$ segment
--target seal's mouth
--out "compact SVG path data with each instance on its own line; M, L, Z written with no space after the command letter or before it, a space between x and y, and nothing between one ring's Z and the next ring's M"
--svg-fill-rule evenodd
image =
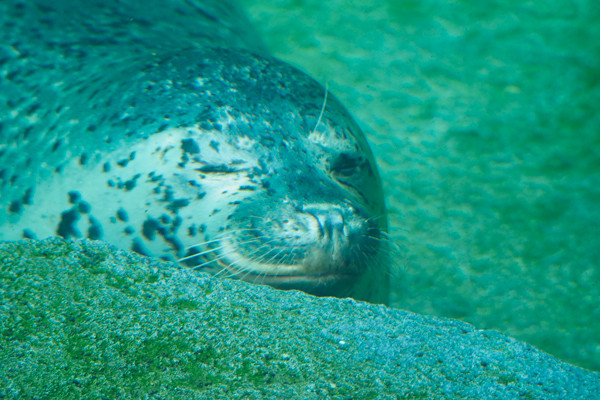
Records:
M286 244L273 239L269 240L260 237L250 240L246 237L242 239L234 235L229 235L211 242L213 249L197 253L203 260L200 264L195 258L196 268L218 276L242 280L248 282L268 285L280 289L287 290L294 289L321 296L330 295L345 295L361 277L367 269L366 265L368 258L364 253L360 256L355 255L359 249L340 251L340 243L333 245L329 239L315 242L291 243ZM248 241L255 242L253 247L249 250ZM260 253L255 249L261 249Z
M342 288L350 288L362 275L355 270L352 274L348 269L340 268L334 268L331 264L331 260L321 259L315 256L298 263L273 263L263 262L244 256L237 250L234 242L230 239L224 239L221 243L222 253L227 255L216 260L220 268L218 275L241 280L248 282L268 285L279 289L288 290L294 289L317 295L325 295L340 292Z
M300 290L314 295L346 297L352 293L357 285L364 285L366 275L379 272L374 271L381 244L381 228L376 220L363 217L351 209L345 210L338 207L322 205L311 205L291 212L242 218L230 222L218 237L192 248L189 257L189 267L211 273L216 276L231 278L287 290L291 289Z

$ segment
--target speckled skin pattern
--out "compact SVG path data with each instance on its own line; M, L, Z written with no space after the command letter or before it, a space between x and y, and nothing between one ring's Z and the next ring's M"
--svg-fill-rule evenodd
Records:
M359 127L332 94L304 73L268 55L255 32L233 3L202 1L97 1L75 2L41 0L29 1L3 0L0 7L0 241L57 236L103 240L142 254L174 260L205 271L287 289L298 289L319 295L349 296L376 302L387 302L387 269L385 265L385 211L379 176L370 149Z

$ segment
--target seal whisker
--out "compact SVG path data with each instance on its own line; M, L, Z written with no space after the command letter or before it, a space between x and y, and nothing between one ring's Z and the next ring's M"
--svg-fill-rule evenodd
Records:
M272 260L273 260L278 257L281 253L286 251L287 250L286 248L282 248L282 249L270 258L269 260L260 263L266 264L270 264ZM260 275L256 277L254 281L255 281L255 283L262 274L262 278L261 283L263 283L267 275L266 272L265 272Z
M274 255L270 259L265 262L266 264L270 264L272 260L273 260L278 257L281 253L283 253L289 249L285 248L282 248L281 250Z
M195 247L199 247L204 246L211 243L217 242L221 239L219 238L211 240L209 240L204 242L200 242L189 246L185 247L185 250L189 250Z
M377 251L377 250L381 251L386 252L391 255L391 249L390 251L389 246L393 247L395 251L400 252L400 250L397 244L392 240L387 237L376 237L368 235L365 237L377 242L378 242L382 245L377 248L373 245L369 245L369 250L373 251Z
M203 256L210 253L219 251L226 247L226 244L218 247L213 248L209 248L209 249L198 253L192 254L177 260L177 262L182 262L199 256ZM240 245L243 245L257 241L260 238L254 238L240 243ZM224 239L229 238L226 236L221 237L221 238L206 242L204 243L209 243L220 242ZM200 247L202 245L191 246L190 248L196 247Z
M182 262L196 257L201 256L208 254L212 252L217 252L223 248L225 246L221 246L219 247L213 248L197 253L178 259L177 262Z
M312 132L316 132L317 129L319 124L320 124L326 106L328 94L328 83L326 83L325 86L325 91L323 103L322 105L318 119Z
M228 265L224 265L222 269L215 274L215 277L221 276L225 272L229 272L228 278L234 277L240 279L241 279L251 273L251 268L242 264L240 262L232 260ZM238 271L231 270L228 266L235 267ZM244 271L249 271L241 277L239 276L241 272L246 272ZM246 256L249 257L254 253L260 249L260 248ZM236 251L231 251L234 252Z
M236 274L237 277L242 280L246 280L246 279L252 272L253 271L249 268L243 268L245 269L240 269L240 272ZM256 279L258 278L254 278L253 283L256 283ZM244 272L243 276L239 274L242 272Z
M297 254L294 250L298 247L296 246L292 246L290 250L286 256L281 260L280 264L286 264L290 265L293 264Z
M371 216L364 221L367 223L374 220L384 220L388 217L384 214L380 214L382 215L375 215Z
M248 257L251 261L268 264L270 260L274 258L283 251L287 250L285 249L281 249L279 253L275 255L270 259L266 262L262 261L273 249L269 250L269 251L262 255L257 258L253 259L251 257L256 251L248 255ZM249 268L245 268L240 271L240 272L244 271L248 271L245 274L240 277L240 279L243 279L249 275L253 271ZM263 275L263 278L261 282L264 282L264 278L266 277L266 272L263 272L259 274L254 279L255 284L261 275Z
M214 277L233 278L238 278L239 272L233 271L228 268L228 266L223 266L219 271L214 274ZM238 268L238 264L234 262L228 265ZM226 276L225 273L229 273Z
M241 229L229 230L228 230L218 235L216 238L202 242L196 243L192 245L185 247L186 250L193 249L191 248L203 246L212 243L217 242L228 236L231 236L232 233L236 233L256 230L253 228L239 228Z
M264 263L265 258L273 251L275 250L271 248L263 254L258 256L258 257L251 261L253 261L259 263ZM267 246L262 246L265 247Z
M210 253L217 252L217 253L224 248L228 246L224 245L221 245L223 246L216 247L197 253L181 258L176 262L180 262L185 261L196 257L203 256ZM254 238L238 244L243 245L245 245L249 243L255 242L259 239L258 238ZM227 238L227 236L225 236L217 240L211 240L209 243L220 241ZM198 246L192 246L195 247L200 247ZM196 268L198 267L193 267Z
M226 253L221 254L218 258L212 260L197 267L194 267L194 269L198 268L213 261L217 261L221 260L231 254L237 253L237 249L233 249ZM270 241L266 242L252 252L244 257L251 260L254 254L260 251L271 242L276 240L274 238ZM221 275L227 268L225 265L222 269L214 275L216 276ZM235 267L240 264L232 260L229 264L233 267ZM245 242L240 243L239 245L243 245L252 242L256 241L256 239L252 239L252 240ZM239 274L232 271L228 271L232 274L229 276L236 276ZM239 269L243 270L242 271L251 269L248 267L244 267ZM267 255L270 251L266 253Z
M219 261L226 257L230 254L235 252L235 250L232 250L232 251L224 253L220 253L219 256L213 259L211 259L203 263L193 267L190 269L197 270L204 267L209 264L214 262Z

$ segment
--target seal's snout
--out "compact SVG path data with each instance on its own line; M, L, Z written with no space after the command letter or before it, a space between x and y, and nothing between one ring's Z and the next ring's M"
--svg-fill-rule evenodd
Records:
M313 246L327 250L328 263L343 263L345 268L350 268L347 266L357 264L357 253L367 257L377 252L378 243L383 227L379 226L375 218L370 218L362 213L357 209L349 205L314 204L303 207L302 214L309 215L316 223L306 225L310 228L306 232L307 236L312 237Z
M347 235L347 231L345 228L343 211L341 209L321 206L304 207L304 212L314 217L318 224L321 237L332 238L338 236L342 236Z

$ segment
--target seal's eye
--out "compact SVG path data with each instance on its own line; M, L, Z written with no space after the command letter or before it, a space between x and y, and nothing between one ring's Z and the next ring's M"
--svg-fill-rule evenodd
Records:
M343 152L334 158L330 165L331 172L338 174L342 176L350 176L354 174L362 168L366 162L366 160L362 155Z

